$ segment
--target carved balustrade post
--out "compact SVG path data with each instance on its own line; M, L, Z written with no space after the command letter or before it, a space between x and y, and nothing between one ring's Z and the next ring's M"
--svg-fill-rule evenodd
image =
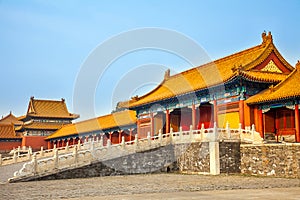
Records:
M17 154L15 148L13 151L13 163L16 163L17 161Z
M42 158L44 155L44 153L43 146L41 146L40 154Z
M159 135L159 144L162 145L162 130L160 128L159 132L158 137Z
M200 129L201 135L201 142L204 138L205 131L204 124L205 123L202 123L201 126L201 131Z
M135 148L137 151L138 145L138 135L136 133L134 141Z
M76 146L74 146L73 152L74 162L75 166L77 166L78 160L78 147Z
M125 149L125 136L122 136L121 143L122 148Z
M28 151L28 160L31 160L32 153L32 149L31 146L29 146Z
M183 139L183 137L182 126L180 126L179 129L179 137L180 143ZM173 137L173 134L172 135ZM173 139L173 138L172 137L172 139Z
M58 151L59 150L55 149L54 154L53 161L54 159L54 169L58 168Z
M189 134L190 138L189 136L190 141L188 142L192 142L193 138L193 125L190 125L190 129Z
M68 151L69 151L69 141L66 142L65 150Z
M252 124L252 128L251 133L252 142L256 141L255 140L255 133L256 129L255 131L255 126L256 125Z
M230 129L230 125L228 121L226 123L226 135L227 139L230 139L231 137Z
M78 146L78 150L80 150L81 146L81 139L79 138L77 146Z
M37 163L36 153L34 153L32 158L33 168L33 174L36 174L37 172L37 166L38 168Z

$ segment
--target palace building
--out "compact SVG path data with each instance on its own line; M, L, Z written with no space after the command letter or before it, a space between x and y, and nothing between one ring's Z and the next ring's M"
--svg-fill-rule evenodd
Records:
M76 119L80 116L69 112L64 99L58 100L46 100L36 99L33 97L31 97L28 104L27 113L23 116L19 117L15 117L12 113L5 117L0 120L0 141L1 145L0 150L6 151L10 150L19 146L30 147L34 150L40 149L42 147L47 148L47 143L45 140L46 137L58 130L65 124L71 124L72 120Z
M160 132L164 133L175 132L181 130L198 129L202 126L209 129L216 122L218 127L225 127L226 122L233 128L246 128L254 124L261 137L274 139L279 136L290 137L291 141L300 142L299 117L299 109L300 91L297 86L300 82L300 62L295 68L286 61L275 46L270 31L267 35L264 31L262 35L262 42L258 45L214 61L185 71L174 75L170 75L170 70L166 71L164 79L157 87L145 95L132 97L130 100L117 103L116 113L63 127L48 137L47 140L60 146L64 142L68 140L77 140L80 135L87 137L93 137L101 132L114 142L120 142L120 135L125 134L128 140L128 123L123 123L123 119L127 122L131 118L130 128L136 131L136 137L145 138L150 133L152 137ZM119 123L113 123L101 127L101 119L110 118L126 111L128 116L120 119ZM94 125L88 126L93 121ZM132 139L132 131L129 138Z
M10 114L0 119L0 152L5 152L10 150L14 148L15 147L21 146L22 142L22 133L18 131L23 124L23 122L19 121L10 111Z
M299 133L299 113L298 108L299 90L295 81L300 79L297 71L299 67L294 68L285 60L274 45L271 33L262 33L262 43L256 46L214 61L171 76L167 70L164 80L152 91L140 97L135 97L128 101L119 103L116 108L135 110L137 114L137 121L138 137L145 137L149 131L153 136L160 130L167 134L172 129L177 132L180 127L184 130L188 130L192 125L192 129L199 129L203 123L205 128L212 127L214 121L220 127L224 127L227 121L231 127L238 128L240 124L242 129L255 123L257 129L263 138L267 134L273 136L280 134L293 134L296 141L300 142Z

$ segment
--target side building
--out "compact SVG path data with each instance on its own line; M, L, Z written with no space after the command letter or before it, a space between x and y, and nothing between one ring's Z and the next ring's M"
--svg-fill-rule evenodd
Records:
M91 139L96 140L103 140L104 145L106 145L107 140L110 139L111 143L114 144L120 143L123 136L126 142L134 140L137 132L136 125L136 115L135 111L125 110L126 111L117 112L91 119L71 124L65 125L60 129L46 138L46 140L48 143L48 148L53 148L54 146L59 147L66 146L67 142L70 145L76 144L80 141L82 143Z
M23 124L23 122L18 120L12 113L12 112L6 116L1 118L0 121L0 153L7 153L12 149L22 145L22 133L18 131L22 126Z
M65 99L57 100L46 100L36 99L33 97L31 97L28 105L27 112L24 116L19 117L18 119L23 122L22 126L18 127L18 131L22 133L23 137L22 138L22 146L30 146L34 149L38 149L42 146L47 149L47 143L45 140L45 138L62 127L63 125L72 123L72 120L77 119L80 115L69 113L66 104Z

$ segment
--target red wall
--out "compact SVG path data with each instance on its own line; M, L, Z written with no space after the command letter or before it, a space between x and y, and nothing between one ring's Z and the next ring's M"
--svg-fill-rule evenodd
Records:
M3 151L9 151L13 149L14 148L19 148L17 147L22 145L22 142L20 141L11 141L13 142L7 141L0 141L0 150Z
M47 149L47 141L45 141L46 136L23 136L22 142L22 146L26 146L27 147L32 146L30 147L34 150L40 150L42 145L44 149Z

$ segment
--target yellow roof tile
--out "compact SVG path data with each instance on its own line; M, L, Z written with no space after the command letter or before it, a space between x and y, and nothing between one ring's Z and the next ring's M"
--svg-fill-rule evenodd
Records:
M163 81L160 85L150 92L140 97L135 97L128 101L118 103L117 107L121 108L130 107L130 108L165 99L175 97L179 95L203 89L221 84L232 79L238 75L245 76L254 80L278 82L284 79L286 75L269 72L260 72L250 71L260 64L273 52L275 53L281 62L285 64L286 68L290 71L294 68L288 64L280 54L273 43L271 34L269 33L268 37L263 35L263 43L257 46L245 50L231 55L183 72L166 78Z
M59 123L54 123L38 122L31 122L31 123L23 125L23 128L28 129L37 129L52 130L57 130L59 129L64 125Z
M39 117L59 118L62 118L75 119L79 117L78 115L69 113L64 99L60 100L62 101L50 100L42 100L34 99L34 97L31 97L28 108L27 114L28 116Z
M116 112L108 115L102 116L84 121L79 122L72 124L66 125L64 126L60 129L46 138L47 139L51 139L63 137L68 136L75 135L88 132L103 130L118 127L135 124L136 122L136 112L131 110L125 110L127 111Z
M3 139L21 139L21 136L17 136L15 132L13 124L1 124L0 127L0 138Z
M22 125L23 123L23 122L18 120L18 118L16 118L10 111L10 114L6 116L1 119L0 120L0 124L7 124Z
M300 82L300 64L299 61L296 67L292 73L289 74L287 78L278 84L274 87L273 86L253 96L246 100L246 103L251 104L249 105L254 104L281 100L286 99L297 97L300 97L300 92L299 88Z
M280 82L285 79L288 75L289 74L277 73L272 72L256 71L241 71L240 74L244 77L253 80L259 81L276 82Z

